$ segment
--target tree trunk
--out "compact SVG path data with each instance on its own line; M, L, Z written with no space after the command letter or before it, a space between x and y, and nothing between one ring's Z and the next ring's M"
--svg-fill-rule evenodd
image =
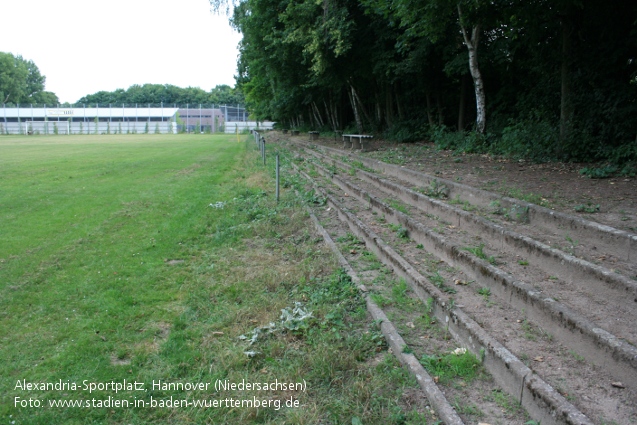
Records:
M466 97L467 99L467 86L468 80L467 75L463 74L461 77L460 88L459 110L458 113L458 131L460 132L464 131L465 127Z
M352 90L352 94L355 100L356 101L357 101L360 108L365 118L370 125L373 125L373 122L370 117L364 105L360 99L356 91L353 86L352 84L351 86Z
M396 90L396 95L395 93L396 99L396 104L398 115L399 120L402 120L403 118L403 110L402 105L398 96L398 90Z
M313 114L313 112L311 107L312 106L308 107L308 114L310 126L313 130L315 127L315 120Z
M381 104L379 96L378 91L375 91L375 102L376 120L379 126L382 125L383 115L381 107Z
M323 103L324 103L325 110L330 126L334 132L335 130L336 132L336 126L334 121L334 117L332 113L331 112L326 100L324 99Z
M321 114L315 102L312 102L312 106L314 113L315 120L317 121L318 127L324 127L325 125ZM317 129L319 128L315 128L315 130Z
M354 114L357 127L359 133L363 134L363 126L358 109L356 100L354 94L355 94L354 87L350 85L351 89L348 93Z
M469 56L469 66L471 75L473 79L476 97L476 129L479 133L484 134L486 130L486 103L483 79L480 72L478 64L478 58L477 51L479 43L480 26L476 25L472 28L470 40L463 22L460 4L457 5L460 25L466 47L467 45Z
M444 116L440 93L439 95L439 92L436 96L436 102L438 114L438 125L443 127L444 123Z
M426 93L427 113L428 121L430 126L433 127L435 124L433 117L431 103L430 94Z
M332 92L329 92L328 101L329 99L329 105L324 101L328 117L329 117L332 125L333 131L336 131L340 129L339 118L339 113L338 106L334 100Z
M391 127L393 123L393 117L394 113L393 108L393 103L391 93L392 91L390 87L386 87L385 92L385 110L386 108L385 114L388 127Z
M562 37L561 72L561 94L560 117L560 139L563 143L570 135L574 111L572 104L572 95L570 86L569 71L572 28L567 17L562 18Z

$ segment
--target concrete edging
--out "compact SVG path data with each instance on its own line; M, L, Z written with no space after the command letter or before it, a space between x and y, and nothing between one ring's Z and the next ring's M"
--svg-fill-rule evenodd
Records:
M453 337L476 355L482 357L484 365L501 387L521 403L532 416L544 424L567 425L592 425L592 422L549 385L536 375L516 357L490 335L460 309L456 307L449 310L448 298L417 271L363 223L354 216L343 209L335 198L321 189L317 188L334 208L355 234L365 241L369 249L375 253L384 263L407 281L423 301L428 297L433 298L433 313L441 323L446 323ZM308 180L313 181L307 174L301 172Z
M360 201L385 214L386 218L404 226L415 241L423 244L429 252L434 252L452 266L457 266L482 284L488 286L503 298L508 298L512 306L526 309L531 319L547 328L580 352L588 360L606 369L617 379L632 386L637 386L637 348L598 327L580 315L558 302L550 298L543 298L542 294L527 284L516 280L513 276L496 268L487 262L474 257L451 244L443 237L436 234L399 211L397 211L361 189L318 166L318 172L330 179Z
M367 292L366 287L362 284L358 275L349 264L329 235L313 213L309 211L312 220L317 230L322 236L327 244L337 257L339 263L346 271L364 295L368 311L374 320L379 322L381 330L394 355L414 376L438 416L448 425L464 425L464 423L428 373L413 354L403 352L407 345L383 310L376 305Z
M627 261L637 258L637 236L631 233L565 213L556 211L534 204L525 201L498 195L462 184L398 166L360 156L353 153L323 146L319 148L337 155L349 157L361 162L367 167L391 176L402 179L419 186L430 184L435 180L447 186L450 190L450 196L455 195L461 199L486 207L493 201L499 201L509 207L516 205L529 209L529 221L554 231L562 231L566 229L578 233L587 239L608 252ZM309 148L309 144L302 144Z

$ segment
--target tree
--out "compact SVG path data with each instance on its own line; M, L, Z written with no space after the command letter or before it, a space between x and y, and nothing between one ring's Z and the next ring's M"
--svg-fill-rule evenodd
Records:
M81 104L107 104L118 105L125 104L132 105L136 104L141 105L145 105L149 104L156 105L162 104L167 105L171 105L175 104L180 105L217 104L232 104L234 105L243 103L243 96L239 91L228 86L218 86L207 92L200 88L196 87L181 88L173 85L148 84L140 85L135 84L125 90L120 88L111 92L101 91L80 98L76 103Z
M0 52L0 100L4 103L17 103L26 98L26 83L28 76L28 70L24 63L9 53L4 53Z
M616 158L637 160L637 54L637 3L630 0L618 0L611 5L601 0L494 0L487 2L465 0L237 0L231 22L243 35L238 63L237 89L243 92L250 110L260 119L267 118L292 126L349 128L380 133L395 140L407 141L436 136L445 147L477 151L484 150L542 160L550 159L585 160ZM467 122L475 121L474 130L489 137L463 138ZM229 0L211 0L211 5L218 10L230 5ZM454 127L460 134L444 138L440 129ZM474 100L476 108L467 107Z
M41 73L33 61L23 59L22 56L14 56L13 54L0 52L0 102L14 104L26 103L37 104L43 103L54 104L58 104L58 98L53 92L44 92L45 82L45 78Z

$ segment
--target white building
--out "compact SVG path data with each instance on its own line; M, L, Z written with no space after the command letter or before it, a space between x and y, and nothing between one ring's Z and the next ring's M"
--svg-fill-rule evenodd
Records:
M227 121L225 124L225 133L233 133L240 132L238 133L254 130L273 130L275 122L267 121L258 122L256 121Z
M177 113L180 108L160 107L114 107L71 107L29 108L3 107L0 116L0 134L110 134L145 133L177 133Z

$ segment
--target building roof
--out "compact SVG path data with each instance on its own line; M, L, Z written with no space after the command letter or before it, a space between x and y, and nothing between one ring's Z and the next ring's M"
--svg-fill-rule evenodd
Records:
M82 117L92 118L99 117L122 117L133 118L138 116L151 117L173 117L180 108L158 108L140 107L136 108L120 107L114 107L94 108L15 108L4 107L0 118L22 118L26 119L33 118L41 118L45 117L58 119L59 118Z

